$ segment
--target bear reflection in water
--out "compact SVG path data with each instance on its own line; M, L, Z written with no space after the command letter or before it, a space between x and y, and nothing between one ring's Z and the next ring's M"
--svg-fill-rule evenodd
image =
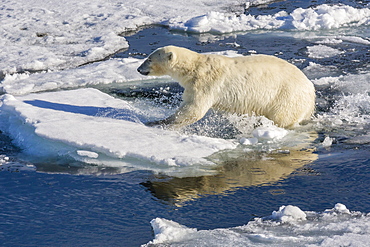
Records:
M259 186L270 185L286 178L294 172L306 165L310 164L316 160L318 155L311 149L303 149L297 150L291 150L286 152L276 151L265 153L257 151L246 152L243 156L239 153L234 156L232 152L224 152L217 154L209 158L223 161L218 168L218 174L212 176L192 177L180 178L158 177L142 184L157 198L178 206L187 201L198 198L205 195L221 194L235 190L242 187Z

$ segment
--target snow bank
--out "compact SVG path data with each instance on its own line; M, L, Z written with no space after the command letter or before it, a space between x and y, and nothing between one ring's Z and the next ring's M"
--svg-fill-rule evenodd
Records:
M245 225L237 227L224 229L204 230L199 230L192 228L188 228L173 221L157 218L151 221L151 223L155 233L154 240L143 246L152 246L152 244L176 246L281 246L362 246L366 247L370 240L370 214L349 211L344 204L337 203L333 209L326 210L321 213L309 211L303 211L298 207L290 205L280 207L279 211L274 211L271 216L260 218L256 218Z
M280 28L284 25L285 21L280 19L282 16L286 16L286 12L280 12L272 16L268 15L255 16L242 14L237 16L237 15L229 13L223 13L212 11L210 13L192 18L184 22L172 23L168 24L171 29L176 30L180 30L188 32L199 33L204 33L208 32L215 33L229 33L233 32L260 29L276 29Z
M312 30L338 28L345 26L353 26L366 25L370 24L370 8L357 9L346 5L330 5L324 4L313 8L304 9L298 8L289 14L284 11L281 11L274 15L263 15L255 16L243 14L237 15L230 13L222 13L213 11L201 16L194 17L184 22L168 23L171 29L187 31L188 32L203 33L207 32L218 33L228 33L232 32L253 30L260 29L281 29L304 30Z
M298 30L311 30L326 29L337 28L345 26L355 25L356 26L365 24L366 25L370 24L370 8L358 9L354 8L350 6L344 5L328 5L324 4L313 8L304 9L300 8L294 10L290 16L292 17L292 25Z
M3 96L1 110L2 119L1 126L29 158L50 160L54 158L61 160L71 159L93 164L109 166L127 166L136 169L146 169L180 176L188 172L196 174L210 169L215 165L205 157L221 150L235 148L236 144L231 141L221 139L198 136L181 135L177 132L147 127L141 123L149 118L127 102L116 99L95 89L77 89L79 90L53 92L16 97L9 95Z

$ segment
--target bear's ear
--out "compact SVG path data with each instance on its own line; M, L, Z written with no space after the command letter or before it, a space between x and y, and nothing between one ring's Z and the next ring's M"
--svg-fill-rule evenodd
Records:
M173 53L171 52L170 51L167 55L168 60L171 61L173 58Z

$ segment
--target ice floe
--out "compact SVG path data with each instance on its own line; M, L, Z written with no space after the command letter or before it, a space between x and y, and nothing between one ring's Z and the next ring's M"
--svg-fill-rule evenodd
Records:
M198 230L194 228L189 228L176 222L170 220L159 218L154 219L150 222L155 234L154 239L144 246L254 246L345 246L352 246L365 247L370 240L370 215L368 214L348 210L346 206L338 202L332 209L328 209L322 212L304 211L298 207L290 205L286 206L281 206L278 211L273 211L270 216L260 218L256 218L245 225L231 228L222 228L210 230Z
M180 171L187 173L187 167L194 168L194 172L198 171L195 165L199 165L198 170L214 165L211 161L207 160L207 156L224 149L234 149L237 144L230 140L191 135L183 135L174 131L146 127L142 122L146 121L148 117L124 100L116 99L96 89L79 89L70 91L52 92L15 97L7 94L3 96L1 109L2 121L2 129L8 133L16 145L22 148L23 152L36 159L57 157L62 158L68 158L93 164L109 166L126 166L134 168L148 169L157 172L176 173L177 168L186 167Z

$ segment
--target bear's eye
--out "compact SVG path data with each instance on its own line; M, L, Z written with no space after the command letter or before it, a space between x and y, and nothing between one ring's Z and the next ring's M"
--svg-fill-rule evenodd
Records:
M148 58L147 61L150 62L152 61L151 58Z

